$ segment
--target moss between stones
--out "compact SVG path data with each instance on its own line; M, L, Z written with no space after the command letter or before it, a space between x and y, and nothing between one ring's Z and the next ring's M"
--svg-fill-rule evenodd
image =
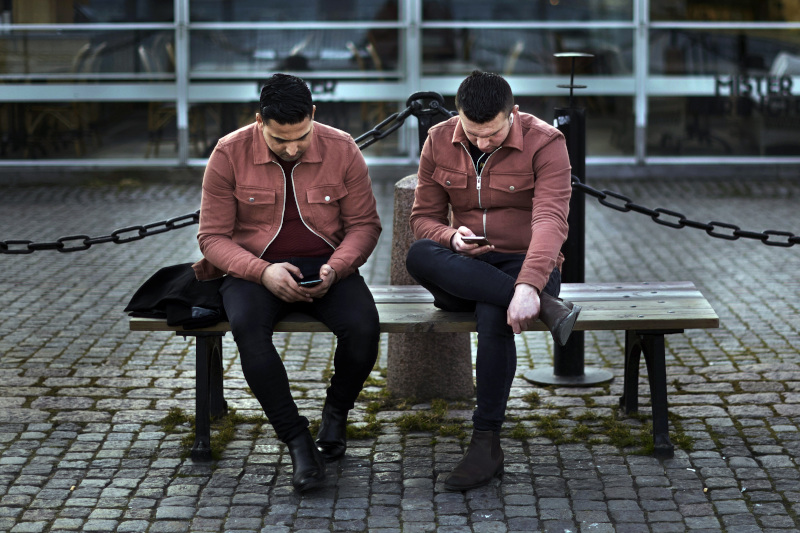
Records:
M231 409L226 416L211 419L211 437L210 441L212 452L212 459L219 460L228 443L234 439L237 426L243 424L254 424L249 433L254 439L261 434L263 424L267 422L266 418L260 415L246 416L238 414L235 410ZM182 458L189 458L196 436L196 430L195 417L185 414L180 408L172 407L164 418L157 422L167 434L177 432L180 425L189 431L181 437Z
M637 413L626 415L615 409L610 415L602 416L590 410L570 419L566 408L562 408L551 414L531 416L528 420L534 421L535 431L516 417L508 417L506 435L511 439L526 440L535 437L547 438L557 445L584 442L590 445L604 443L620 448L628 448L629 453L646 455L653 453L652 423L648 415ZM450 408L466 408L466 406L455 402L451 404L441 398L432 400L428 409L410 410L418 403L413 399L392 398L384 388L377 392L362 392L358 402L367 402L364 421L347 424L347 436L349 440L375 439L383 433L383 425L377 418L378 413L386 411L411 411L400 416L393 422L402 434L413 432L428 432L438 436L446 436L464 439L467 433L461 421L448 418ZM228 415L218 420L212 420L212 458L218 459L228 443L235 438L237 425L252 424L250 434L254 439L262 434L262 429L267 420L262 416L242 416L232 410ZM181 441L185 457L189 455L195 438L194 417L187 415L179 408L174 408L158 423L166 433L186 432ZM685 434L679 417L670 415L671 441L677 448L691 451L694 440ZM525 401L536 405L541 400L536 392L526 394ZM320 420L311 420L310 430L313 436L318 432Z

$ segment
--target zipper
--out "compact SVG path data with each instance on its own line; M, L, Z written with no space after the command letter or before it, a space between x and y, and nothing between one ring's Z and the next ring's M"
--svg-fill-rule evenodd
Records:
M486 231L487 209L482 206L481 190L482 180L482 170L479 172L477 165L473 163L476 173L476 187L478 195L478 200L479 208L483 209L482 223L483 227L483 236L488 237ZM501 145L487 156L482 168L484 168L493 154L504 146ZM468 148L464 143L460 143L465 150L468 156L470 161L472 161L472 157Z
M318 233L313 230L305 221L302 214L297 197L295 183L293 178L294 170L302 162L298 162L292 169L291 173L291 177L293 186L293 193L299 216L301 221L308 230L312 233L317 236L324 241L336 251L336 247L324 237Z

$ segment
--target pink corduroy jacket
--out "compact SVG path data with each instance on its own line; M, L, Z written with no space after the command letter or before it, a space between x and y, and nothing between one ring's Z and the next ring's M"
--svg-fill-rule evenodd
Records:
M214 279L226 274L259 283L263 273L270 263L260 258L281 228L284 213L285 179L293 180L295 196L287 201L296 201L304 224L331 246L332 255L328 263L336 272L338 280L347 277L365 262L376 246L381 229L370 177L363 156L350 135L334 128L315 122L311 145L298 161L290 176L285 176L276 156L269 149L256 122L227 135L219 140L208 162L203 180L198 240L204 258L193 265L198 280Z
M508 136L500 147L488 157L479 180L468 148L469 142L458 118L454 117L431 128L421 154L415 198L410 221L415 238L428 238L448 247L457 227L466 226L478 235L485 235L499 252L527 254L516 282L529 284L541 292L553 268L560 268L564 259L560 251L568 232L567 218L571 193L571 169L564 136L559 130L532 115L515 111L513 123ZM452 223L448 217L452 205Z

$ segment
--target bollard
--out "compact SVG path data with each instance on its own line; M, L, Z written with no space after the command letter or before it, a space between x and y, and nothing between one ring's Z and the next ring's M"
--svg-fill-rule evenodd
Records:
M439 398L451 400L472 398L474 394L473 372L471 353L471 339L469 333L389 333L387 359L387 389L393 395L424 400ZM409 175L395 184L393 230L390 273L390 285L412 285L417 283L406 271L405 260L409 247L415 240L411 231L409 220L417 179L416 175Z
M555 385L588 386L613 380L613 375L610 371L599 369L584 368L584 331L574 331L564 347L554 346L554 367L546 367L528 371L522 375L525 379L537 384ZM576 57L592 57L592 54L570 53L561 53L554 56L571 58L572 62L570 84L557 86L570 89L569 108L555 108L554 125L564 134L573 175L585 183L585 141L586 135L585 110L574 106L573 89L587 86L574 84L574 62ZM562 269L562 281L566 283L583 283L585 279L585 196L581 193L572 195L568 219L569 229L568 237L562 248L565 259Z

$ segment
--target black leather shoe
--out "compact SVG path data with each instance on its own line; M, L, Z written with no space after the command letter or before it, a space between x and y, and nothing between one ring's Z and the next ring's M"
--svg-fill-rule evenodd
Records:
M580 312L582 308L580 306L568 301L553 297L546 293L540 294L540 313L539 318L549 329L554 340L559 346L564 346L567 342Z
M337 408L326 402L323 408L321 422L316 442L317 447L326 461L334 461L344 455L347 446L346 441L346 428L348 411Z
M494 477L503 477L504 454L501 448L499 434L492 431L484 431L474 430L466 454L444 481L445 489L451 491L463 491L487 485Z
M291 457L293 468L293 476L292 483L295 489L299 492L303 492L320 486L324 483L326 474L324 460L314 444L313 440L309 431L305 431L290 441L286 443Z

